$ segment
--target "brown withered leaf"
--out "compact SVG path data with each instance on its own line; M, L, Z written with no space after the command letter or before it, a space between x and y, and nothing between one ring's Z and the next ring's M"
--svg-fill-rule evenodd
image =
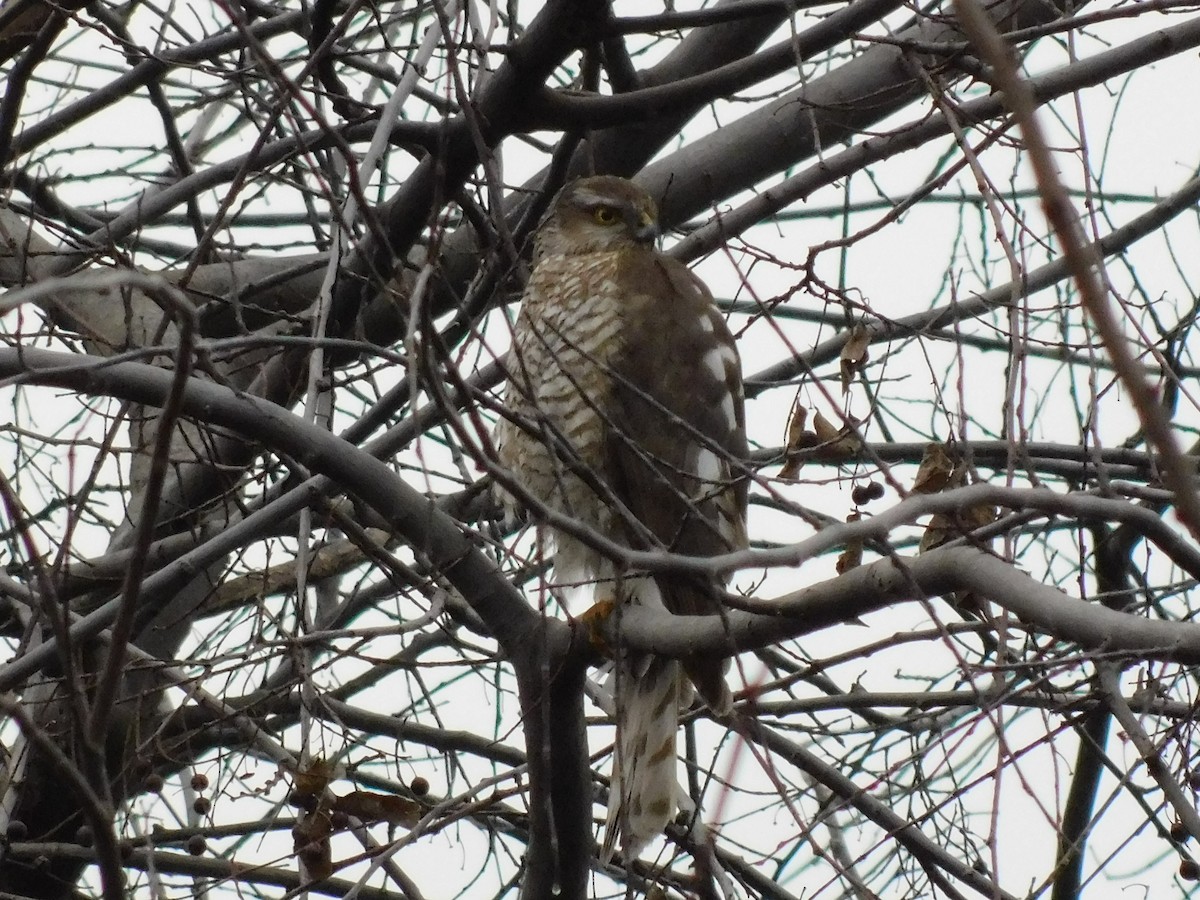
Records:
M839 429L835 426L819 411L815 414L813 425L815 433L819 442L826 444L831 444L838 439L839 433Z
M836 570L838 574L843 574L860 566L862 562L864 543L860 538L848 542L836 561ZM854 512L847 515L846 520L848 524L860 521L862 517L860 513Z
M919 543L918 552L923 553L942 545L957 534L951 517L942 513L937 513L932 517L923 534Z
M331 809L357 818L368 824L379 822L411 828L421 819L421 808L418 802L402 797L357 790L333 799Z
M985 504L977 504L949 513L937 513L931 519L920 541L918 552L922 553L935 548L953 539L964 535L995 521L998 514L996 508Z
M911 490L912 493L929 494L939 493L950 485L955 472L954 464L943 443L931 442L926 447Z
M966 508L960 512L959 516L965 531L972 531L976 529L994 523L998 517L998 511L996 507L984 504L977 504Z
M302 816L292 828L294 851L301 866L301 872L307 879L318 881L330 877L333 871L330 840L333 829L331 819L325 810L319 808Z
M826 419L822 413L818 412L814 415L813 426L818 443L817 456L823 460L836 461L859 455L863 449L863 444L849 426L839 429Z
M860 323L854 326L848 339L842 348L839 359L841 384L843 394L848 392L855 372L861 369L869 359L869 351L870 333L864 325Z
M778 478L783 481L793 481L797 480L799 472L803 464L802 458L798 455L792 455L787 457L779 473Z
M294 774L294 789L301 793L319 797L339 775L337 764L322 757L317 757L306 768L298 769Z
M800 449L807 419L808 410L797 399L788 418L786 430L785 452L790 452Z
M784 481L795 481L805 461L810 458L833 462L838 462L860 455L864 445L853 429L854 419L846 427L838 428L819 411L814 414L812 421L813 430L803 428L809 412L797 402L789 421L785 460L778 477Z

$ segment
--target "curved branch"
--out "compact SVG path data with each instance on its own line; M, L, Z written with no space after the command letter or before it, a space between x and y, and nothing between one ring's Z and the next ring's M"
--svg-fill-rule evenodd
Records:
M448 515L403 482L387 465L359 448L267 401L198 379L189 379L179 395L179 411L299 459L305 466L334 480L372 509L452 583L486 623L517 673L530 769L530 845L525 886L529 897L548 896L552 885L559 885L564 897L583 896L591 855L589 769L583 715L584 653L573 651L572 637L563 623L540 616ZM0 350L0 373L27 383L59 386L82 392L116 397L150 406L162 406L171 395L173 376L169 371L138 363L107 363L99 358L34 350ZM12 664L0 676L11 675Z
M609 557L621 561L628 569L654 572L671 571L704 576L711 576L749 568L795 566L853 541L885 541L894 528L913 523L921 517L938 513L951 514L977 506L1000 506L1023 511L1035 510L1050 514L1067 514L1085 521L1122 521L1139 530L1181 568L1200 580L1200 553L1150 509L1125 501L1078 493L1060 494L1045 488L1022 489L982 483L933 494L913 494L894 506L868 518L827 526L806 540L766 550L750 549L709 557L684 556L656 550L632 550L597 533L570 517L550 509L525 493L521 500L536 510L539 518L579 539Z
M345 329L392 279L396 260L407 255L437 209L455 199L480 157L506 136L525 128L530 101L553 71L575 49L603 29L611 14L608 4L574 0L552 0L544 6L518 40L508 48L506 60L485 82L470 111L445 122L438 154L427 155L379 213L386 234L370 233L348 258L345 269L347 277L340 278L334 297L330 321ZM374 323L365 327L366 333L383 334ZM394 298L387 297L386 306L394 306ZM395 328L395 309L389 315Z
M29 125L13 141L11 158L16 158L37 146L61 134L93 114L117 103L151 81L160 78L172 69L197 63L227 53L243 50L245 36L240 30L231 29L178 50L165 52L144 60L108 84L93 91L61 110ZM297 10L279 14L249 26L250 32L260 41L289 32L303 25L307 17L306 11Z
M685 261L715 251L732 237L829 184L860 170L870 163L891 158L951 132L951 122L939 112L899 128L884 137L867 139L849 148L822 158L818 163L758 193L745 203L701 226L672 248L672 254ZM1200 45L1200 21L1193 19L1028 79L1038 101L1044 103ZM1007 110L1000 96L990 95L960 103L956 108L959 119L965 122L981 122L1000 117Z
M883 119L925 95L924 81L914 76L908 52L896 46L878 44L857 55L828 75L816 78L755 111L716 130L646 168L638 181L659 198L663 224L672 225L711 211L714 206L817 153L858 136ZM1020 0L1007 0L992 5L988 13L1011 28L1046 22L1060 15L1065 2L1027 3ZM942 17L923 18L892 36L899 41L913 40L935 44L961 41L963 36Z
M925 835L917 825L901 816L887 803L877 799L837 769L804 748L748 717L739 717L738 727L747 737L786 759L885 830L893 838L908 849L925 868L932 880L944 889L950 889L937 869L969 886L985 897L1000 900L1017 900L1013 895L1003 890L988 877Z
M544 89L539 96L532 114L542 127L560 129L614 126L653 119L679 107L707 103L753 86L837 45L856 32L873 24L902 5L901 0L856 0L826 17L793 39L712 70L667 83L611 96L572 94Z
M773 600L769 612L726 611L722 616L671 616L639 607L624 610L619 622L620 636L608 636L632 649L677 657L706 653L732 654L821 630L896 604L966 590L989 599L1031 625L1099 654L1166 660L1190 664L1200 663L1200 624L1150 620L1080 600L1033 579L1013 565L972 547L943 547L910 559L885 559Z
M186 853L157 849L150 846L124 850L121 860L125 867L141 871L183 875L213 880L209 886L216 888L219 882L237 882L284 888L293 891L306 891L318 895L345 898L352 889L361 900L397 900L393 890L363 886L360 881L343 878L330 878L314 882L303 877L296 870L264 865L247 865L232 859L193 856ZM85 863L96 863L98 850L75 843L30 843L12 844L6 851L8 857L32 863L40 857L70 859Z
M311 470L326 475L369 506L417 552L426 555L477 611L496 639L519 667L521 658L513 655L541 620L489 559L465 536L461 528L432 501L410 488L385 464L363 450L269 402L192 377L181 392L180 413L234 431L246 438L296 458ZM95 357L28 349L1 349L0 374L28 384L54 385L89 394L110 396L150 406L161 406L170 394L173 375L169 371L138 363L108 363Z

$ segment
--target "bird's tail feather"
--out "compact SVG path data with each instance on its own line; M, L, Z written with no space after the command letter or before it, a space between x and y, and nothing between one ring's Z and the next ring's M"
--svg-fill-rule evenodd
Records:
M616 728L615 751L601 861L608 863L619 845L625 860L635 859L647 844L663 831L676 812L678 791L676 742L681 687L683 683L682 668L676 660L641 656L619 661L613 671Z

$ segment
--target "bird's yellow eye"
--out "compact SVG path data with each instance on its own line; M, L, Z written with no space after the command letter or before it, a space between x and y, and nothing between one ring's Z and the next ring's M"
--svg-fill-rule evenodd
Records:
M619 221L619 217L617 212L612 206L598 206L593 209L593 218L598 224L605 225L612 225Z

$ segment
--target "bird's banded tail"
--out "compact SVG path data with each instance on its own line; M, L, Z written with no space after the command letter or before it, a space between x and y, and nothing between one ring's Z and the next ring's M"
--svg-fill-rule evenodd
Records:
M678 790L676 740L683 675L681 665L675 660L645 656L618 663L613 673L616 730L615 751L601 861L607 863L619 846L624 860L632 860L675 816Z

